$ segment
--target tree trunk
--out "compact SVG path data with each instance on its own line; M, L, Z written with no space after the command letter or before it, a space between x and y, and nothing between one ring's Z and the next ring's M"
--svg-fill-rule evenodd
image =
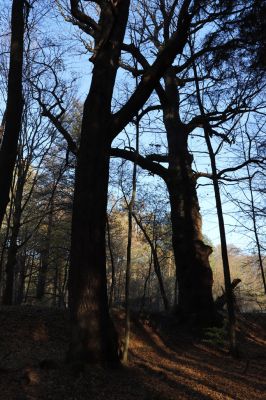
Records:
M229 261L227 249L226 235L225 228L222 205L220 191L219 182L217 174L216 158L213 149L210 138L212 133L211 127L206 117L201 97L196 66L194 63L193 68L195 80L197 99L201 115L204 118L203 123L204 135L209 154L211 166L213 183L219 228L220 235L224 277L226 298L229 324L228 328L229 330L229 340L230 352L233 356L237 356L238 352L236 340L236 321L233 291L231 281Z
M182 183L177 182L173 177L167 184L169 192L171 211L173 249L175 258L177 279L178 283L178 310L181 315L185 317L195 316L199 320L205 323L211 323L215 316L215 311L212 292L213 277L208 258L212 251L211 247L204 244L201 231L201 219L195 186L194 178L191 177L192 181L181 180Z
M35 260L35 252L33 251L29 256L27 264L28 264L26 269L27 273L28 280L25 292L24 299L24 303L27 303L28 297L29 291L30 293L30 288L32 280L34 266Z
M6 280L5 287L3 295L3 301L2 301L4 305L10 305L13 303L14 293L14 287L15 269L17 258L17 240L19 232L19 225L15 222L12 228L12 232L10 241L10 245L8 249L6 268Z
M109 217L107 214L107 240L110 257L111 267L111 282L109 294L109 308L111 309L113 305L115 298L116 274L115 276L115 265L113 252L112 247L111 238L110 225L109 221Z
M164 286L163 278L162 276L160 263L158 257L156 246L149 236L147 232L141 222L137 217L135 213L133 213L133 216L137 224L140 228L143 233L145 238L150 246L153 257L154 270L158 280L160 294L163 301L164 307L166 311L169 309L169 303Z
M216 204L217 214L219 225L223 266L224 277L226 298L228 314L229 325L228 327L229 331L230 353L234 356L238 356L238 350L236 340L236 321L233 292L232 288L229 261L227 249L226 235L220 191L218 178L217 177L217 172L215 156L211 143L209 135L210 130L209 129L208 122L204 127L205 138L208 148L211 163L213 179L213 184Z
M264 290L264 294L266 294L266 282L263 263L263 257L261 253L261 247L257 226L257 219L255 209L255 204L253 191L252 182L252 178L250 172L248 164L247 166L248 182L250 194L251 210L251 215L253 226L253 228L255 239L257 250L259 267L260 269L263 286Z
M44 240L44 247L41 253L41 264L39 273L37 286L36 297L38 300L42 300L44 298L47 273L49 265L50 251L51 244L52 228L53 222L54 202L52 197L51 201L50 210L48 218L47 234Z
M115 364L119 363L117 334L109 315L106 274L106 217L110 153L112 137L110 133L111 103L122 42L124 37L128 14L129 0L117 3L116 20L111 28L108 40L102 44L96 41L97 53L93 56L94 66L90 90L84 105L83 116L81 131L80 146L77 156L77 161L73 207L69 283L69 304L72 328L72 336L69 351L69 359L73 362L85 362L107 364ZM110 15L104 15L111 10L107 6L102 9L99 24L105 29L110 20Z
M14 290L15 268L17 261L17 255L18 247L17 243L21 225L22 207L23 192L26 179L26 171L28 171L24 169L24 163L22 159L22 154L20 154L20 159L18 163L17 174L17 182L15 195L14 202L14 206L13 225L11 229L11 233L10 244L8 250L7 256L6 271L6 281L5 288L3 296L3 304L7 305L11 305L13 303L14 295Z
M55 266L54 270L53 283L53 290L52 301L52 305L55 307L57 307L58 303L58 287L60 276L58 263L56 263Z
M128 360L128 353L130 337L130 294L131 272L132 265L131 261L132 241L132 234L133 226L132 222L133 218L132 215L134 204L135 198L136 182L134 182L134 176L136 179L136 165L134 162L133 181L133 188L130 202L128 205L128 233L127 250L126 269L125 292L125 325L124 346L122 359L125 364Z
M153 254L151 249L151 251L149 264L149 268L147 276L144 283L143 293L141 301L140 310L139 308L139 313L140 315L145 307L146 299L146 293L148 284L150 280L151 273L153 261Z
M23 107L22 82L23 54L24 19L24 0L14 0L12 6L11 29L10 67L9 68L7 101L6 110L5 127L0 150L0 228L2 224L3 220L9 200L9 194L16 160L18 143L21 126Z
M69 303L72 326L72 339L69 356L73 360L92 362L117 361L118 354L108 310L105 256L105 234L109 161L109 141L102 137L103 132L91 128L90 133L89 143L81 143L89 138L82 136L76 172L75 193L74 198L72 228L71 261L69 275Z
M130 292L131 274L132 264L131 260L132 250L132 243L133 221L133 215L135 204L136 195L137 187L137 164L136 160L139 152L139 120L137 114L136 119L136 150L135 148L136 155L135 160L133 165L132 182L132 190L131 197L130 201L128 205L128 231L127 254L126 272L125 293L125 333L123 355L122 357L124 362L128 362L128 353L130 337ZM137 84L137 77L136 79L136 86Z
M23 302L24 294L24 289L26 274L26 250L23 255L21 255L17 263L19 265L19 269L17 277L15 303L15 304L19 305Z
M192 4L192 0L184 0L179 10L177 21L176 30L159 53L157 58L152 65L144 74L135 92L120 110L112 116L112 123L110 123L112 97L117 69L127 22L130 0L125 0L114 2L100 2L102 8L95 34L95 53L92 59L94 63L91 86L84 108L80 147L77 157L76 177L73 210L71 257L69 287L70 304L73 332L70 350L70 357L78 360L82 358L88 360L117 361L117 346L113 328L110 323L107 305L105 253L105 226L109 164L111 145L111 135L113 139L132 119L148 99L166 69L172 64L177 54L181 54L187 41L190 23L197 10L197 2ZM78 9L78 1L71 0L71 12L77 19L84 14ZM123 45L123 49L132 49L131 45Z
M185 316L194 315L199 318L204 322L210 322L214 319L215 311L212 293L212 285L213 281L212 272L208 259L212 249L204 244L202 234L202 223L196 189L196 182L191 166L193 158L188 150L188 133L186 125L181 122L179 114L179 95L176 84L176 77L174 72L170 67L164 77L165 85L165 96L160 98L163 110L163 117L167 135L169 158L169 167L166 182L169 193L171 211L172 233L172 238L173 248L176 266L176 274L178 285L178 309L181 314Z
M224 291L223 294L216 298L215 302L215 306L218 310L222 310L227 301L226 293ZM241 279L237 278L238 279L234 279L231 284L232 290L233 292L238 285L241 281ZM234 301L235 301L235 297L233 296L234 297Z
M12 196L10 204L6 222L6 230L3 241L1 244L2 250L1 248L0 263L0 296L2 299L2 296L4 288L3 281L4 281L3 276L4 276L3 272L4 268L4 263L6 251L8 249L8 245L9 235L11 228L11 223L13 207L14 197ZM14 182L12 182L11 192L12 191L13 193L14 186Z

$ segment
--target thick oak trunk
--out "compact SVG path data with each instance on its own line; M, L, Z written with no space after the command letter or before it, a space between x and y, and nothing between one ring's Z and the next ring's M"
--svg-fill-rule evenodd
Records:
M176 270L178 285L178 309L181 315L189 317L194 316L203 322L209 322L213 321L215 315L215 311L212 294L212 286L213 282L212 271L208 260L212 250L210 246L205 245L202 239L201 226L201 219L194 180L192 175L189 180L189 170L188 176L179 182L173 178L168 181L168 187L171 207L172 235L173 248L176 265Z
M162 100L163 116L167 136L169 156L169 167L166 182L168 188L171 208L172 235L173 249L175 258L178 287L178 308L181 313L186 316L196 316L204 322L212 321L215 313L212 290L213 277L209 262L209 256L212 251L211 247L204 244L202 234L202 223L199 204L196 189L196 181L191 167L193 159L188 150L188 133L186 125L182 123L179 114L179 95L176 84L176 78L173 70L170 67L164 78L165 84L165 96Z
M73 211L71 257L71 263L69 275L69 300L72 328L72 339L69 354L71 360L98 363L118 362L118 355L116 335L109 316L107 294L106 273L105 235L108 178L109 172L109 149L110 143L103 138L102 132L97 129L90 131L90 143L81 143L77 165ZM87 142L87 138L81 140Z
M109 315L106 274L106 220L109 168L110 153L112 137L110 133L111 103L121 47L124 36L128 13L129 1L117 2L117 8L113 14L112 4L107 5L102 10L99 23L102 29L102 35L109 30L108 38L103 37L96 40L95 53L93 57L94 65L90 90L84 105L80 144L77 159L73 208L69 282L69 302L72 331L71 342L69 352L69 360L76 362L85 362L107 364L119 364L117 334Z

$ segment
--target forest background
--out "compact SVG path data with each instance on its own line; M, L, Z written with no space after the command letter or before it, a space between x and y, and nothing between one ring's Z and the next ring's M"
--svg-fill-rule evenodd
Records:
M70 260L70 234L74 185L75 153L74 142L79 145L83 104L91 83L91 75L97 54L92 42L81 28L81 22L69 12L68 2L58 1L38 2L33 0L26 7L25 18L23 82L23 115L10 199L1 231L0 276L1 281L0 292L4 297L9 277L12 281L11 302L16 304L27 303L66 307L68 303L67 285ZM209 20L195 39L192 34L185 53L176 57L179 66L190 60L191 65L183 69L175 80L183 120L194 125L188 140L188 149L193 158L191 168L194 175L203 223L204 242L215 250L210 258L214 279L214 297L218 297L224 290L223 266L209 150L204 131L200 98L213 128L209 133L214 151L223 207L232 279L238 278L242 280L237 290L237 305L241 311L265 311L265 283L263 279L265 264L265 136L264 60L259 59L261 42L252 43L252 52L247 41L244 47L235 51L233 42L226 47L221 41L233 34L220 26L215 32L209 10ZM132 309L155 311L176 306L178 299L178 286L172 242L172 230L169 198L164 181L151 168L166 168L168 151L165 123L155 92L113 141L112 147L117 151L111 154L106 234L108 305L124 307L127 295L125 289L127 276L129 236L128 223L130 213L132 218L130 305ZM159 2L154 2L149 6L144 2L134 2L126 40L139 45L140 55L123 53L112 100L112 111L119 110L141 81L141 55L145 55L146 61L152 63L156 54L162 52ZM0 103L2 127L4 133L9 61L11 2L1 0ZM98 18L97 6L84 3L84 10ZM193 58L203 44L210 49L198 59ZM228 25L234 25L234 14L238 15L243 4L239 2L239 9L233 9ZM127 160L114 157L115 153L123 156L127 151ZM252 20L247 30L252 40ZM217 11L217 20L227 18ZM153 167L147 167L147 160L153 163ZM242 60L236 59L242 51ZM256 1L248 5L256 7ZM261 16L264 3L259 9Z

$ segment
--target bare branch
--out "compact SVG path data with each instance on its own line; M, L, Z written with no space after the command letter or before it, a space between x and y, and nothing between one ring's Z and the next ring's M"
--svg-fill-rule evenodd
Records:
M41 106L43 110L43 111L42 115L48 117L55 127L62 135L66 141L68 146L69 151L71 151L74 155L78 155L77 154L78 149L76 144L72 137L69 133L63 126L60 120L54 116L46 106L44 103L42 103L40 99L38 101Z
M94 36L96 32L100 32L100 28L98 24L89 16L80 10L79 5L79 0L70 0L71 9L71 13L74 18L78 21L78 25L84 30L84 28L86 29L86 33L88 33Z
M226 168L222 170L217 173L217 177L220 179L222 176L223 175L229 172L234 172L241 169L246 166L250 164L264 165L265 163L265 159L253 159L251 158L240 164L238 166Z
M176 31L167 42L164 48L162 49L154 63L145 71L140 83L135 91L125 105L113 116L111 126L111 134L113 138L130 122L138 110L144 105L147 100L167 68L172 64L177 54L181 54L187 41L190 23L194 13L189 13L189 7L191 3L191 0L185 0L180 11Z
M159 176L164 179L166 179L168 170L164 167L157 163L155 163L142 156L138 154L137 155L135 151L129 151L124 149L116 148L112 148L111 151L111 156L115 157L119 157L125 159L129 161L135 162L142 168L149 171L150 172Z

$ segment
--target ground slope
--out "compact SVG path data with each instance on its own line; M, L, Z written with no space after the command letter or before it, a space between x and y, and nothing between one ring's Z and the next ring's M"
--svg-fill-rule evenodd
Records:
M80 400L87 399L98 400L102 399L109 400L149 400L189 400L194 399L205 400L209 399L256 400L265 400L266 355L265 350L266 340L265 336L266 318L260 315L241 316L239 324L239 334L242 356L241 360L233 360L224 349L188 336L183 328L174 325L166 319L153 318L140 321L135 318L132 324L133 330L131 339L130 361L127 367L112 371L88 366L82 374L73 372L64 361L68 338L67 319L62 311L51 309L26 306L24 307L0 307L0 400ZM118 326L121 326L122 315L117 312L116 317Z

